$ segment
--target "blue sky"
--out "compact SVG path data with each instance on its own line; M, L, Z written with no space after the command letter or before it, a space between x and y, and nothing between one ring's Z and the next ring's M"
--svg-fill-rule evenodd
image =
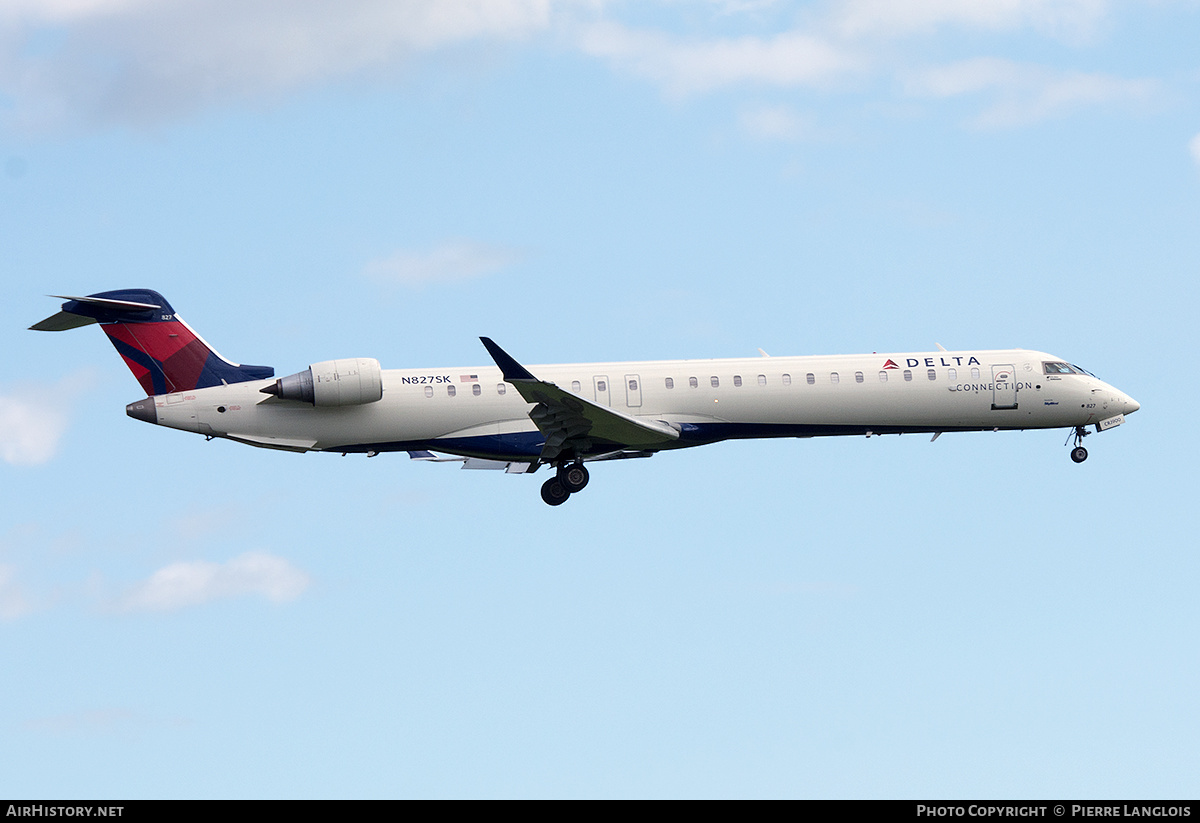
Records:
M0 538L0 795L61 797L786 796L805 797L1188 797L1200 793L1194 457L1184 370L1195 347L1200 213L1200 4L1186 0L830 0L826 2L346 2L341 4L138 0L17 0L0 7L0 245L7 298L0 307L0 455L5 489ZM736 443L595 467L589 489L555 510L539 500L540 479L410 463L406 458L276 454L151 427L123 415L141 390L97 329L46 335L25 330L58 308L47 296L129 287L156 288L225 356L291 374L318 360L366 355L390 367L484 365L483 333L527 363L704 357L1019 347L1047 350L1090 369L1143 404L1125 426L1088 439L1089 462L1071 464L1062 431Z

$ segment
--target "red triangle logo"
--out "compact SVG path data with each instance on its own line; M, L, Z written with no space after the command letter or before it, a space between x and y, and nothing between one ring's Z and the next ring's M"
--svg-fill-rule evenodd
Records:
M899 367L894 361L889 358L885 363L882 368L885 369L898 369Z

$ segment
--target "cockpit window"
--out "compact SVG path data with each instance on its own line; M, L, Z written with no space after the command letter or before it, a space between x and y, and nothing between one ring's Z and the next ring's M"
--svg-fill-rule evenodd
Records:
M1069 374L1078 373L1069 364L1062 362L1043 362L1044 374Z
M1086 375L1096 377L1091 372L1079 366L1062 362L1043 362L1044 374L1071 374Z

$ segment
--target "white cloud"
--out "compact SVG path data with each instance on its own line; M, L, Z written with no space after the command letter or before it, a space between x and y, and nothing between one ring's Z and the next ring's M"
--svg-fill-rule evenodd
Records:
M867 35L891 37L930 32L942 26L955 26L992 31L1005 31L1029 27L1046 34L1076 38L1089 35L1108 12L1108 0L845 0L834 7L831 17L836 29L849 36Z
M310 585L310 577L282 558L260 552L250 552L222 564L200 561L174 563L156 571L148 580L134 587L116 602L116 610L125 612L148 611L167 612L219 600L260 594L276 604L296 599Z
M23 129L157 124L214 105L270 99L348 77L390 78L417 57L446 50L466 59L486 48L531 40L552 41L654 83L672 95L683 97L743 86L827 90L845 82L879 79L923 58L907 52L928 42L902 43L905 38L938 33L947 44L963 31L1078 39L1090 36L1113 16L1111 0L827 0L796 13L765 0L718 0L705 5L667 3L656 13L692 27L698 19L709 31L693 35L625 25L616 18L630 6L594 0L347 0L337 5L306 0L9 0L0 3L0 91L6 119ZM994 82L986 88L998 98L976 121L981 125L1012 125L1034 121L1083 105L1139 98L1147 93L1147 82L1094 73L1063 71ZM781 138L800 125L764 111L743 113L742 126L751 134ZM931 70L910 85L947 83L936 75L980 69L988 57ZM743 32L785 18L795 27L751 35Z
M39 465L48 461L55 455L60 440L67 427L67 416L61 404L63 400L61 393L51 387L18 389L0 396L0 455L7 464L25 466Z
M9 565L0 565L0 620L14 620L32 611L32 604L24 592L15 582L15 569Z
M785 87L803 86L820 87L865 68L867 62L863 56L824 39L798 31L788 31L770 38L744 37L686 41L651 32L634 30L614 23L601 23L585 28L578 43L585 53L608 60L618 67L649 78L673 94L688 95L738 84L755 84Z
M1109 104L1145 103L1159 94L1159 84L1152 80L1132 80L1098 73L1066 72L995 58L979 58L937 67L908 75L906 89L913 95L943 98L982 93L991 94L994 99L973 122L980 127L1007 127L1023 125L1063 114L1082 107Z
M429 283L449 283L486 276L519 261L524 256L515 249L463 240L447 242L427 252L400 251L386 258L370 261L363 271L366 276L381 283L411 286L420 286Z
M137 6L144 6L155 0L7 0L0 8L0 21L37 22L51 22L60 23L128 12Z
M513 41L548 27L552 0L348 0L335 4L316 2L249 2L245 0L54 0L49 3L22 0L17 11L0 13L0 42L29 43L49 28L69 26L69 36L40 56L14 57L20 49L7 48L11 56L0 61L0 90L14 97L21 125L31 129L62 126L64 122L102 123L152 123L190 112L213 102L259 98L366 71L389 71L418 53L478 40Z
M1189 150L1194 161L1200 166L1200 134L1198 134L1189 141L1188 146Z
M740 113L739 120L742 130L755 137L771 140L797 140L810 132L808 122L793 109L785 105L763 106L745 109Z

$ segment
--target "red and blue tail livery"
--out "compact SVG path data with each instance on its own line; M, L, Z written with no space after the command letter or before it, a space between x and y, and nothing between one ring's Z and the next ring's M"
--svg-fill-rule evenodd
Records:
M275 375L273 367L242 365L230 362L215 351L180 318L166 299L155 291L145 288L102 292L84 297L56 296L65 299L60 312L32 326L34 330L61 331L96 323L100 325L144 390L151 396L271 378Z

